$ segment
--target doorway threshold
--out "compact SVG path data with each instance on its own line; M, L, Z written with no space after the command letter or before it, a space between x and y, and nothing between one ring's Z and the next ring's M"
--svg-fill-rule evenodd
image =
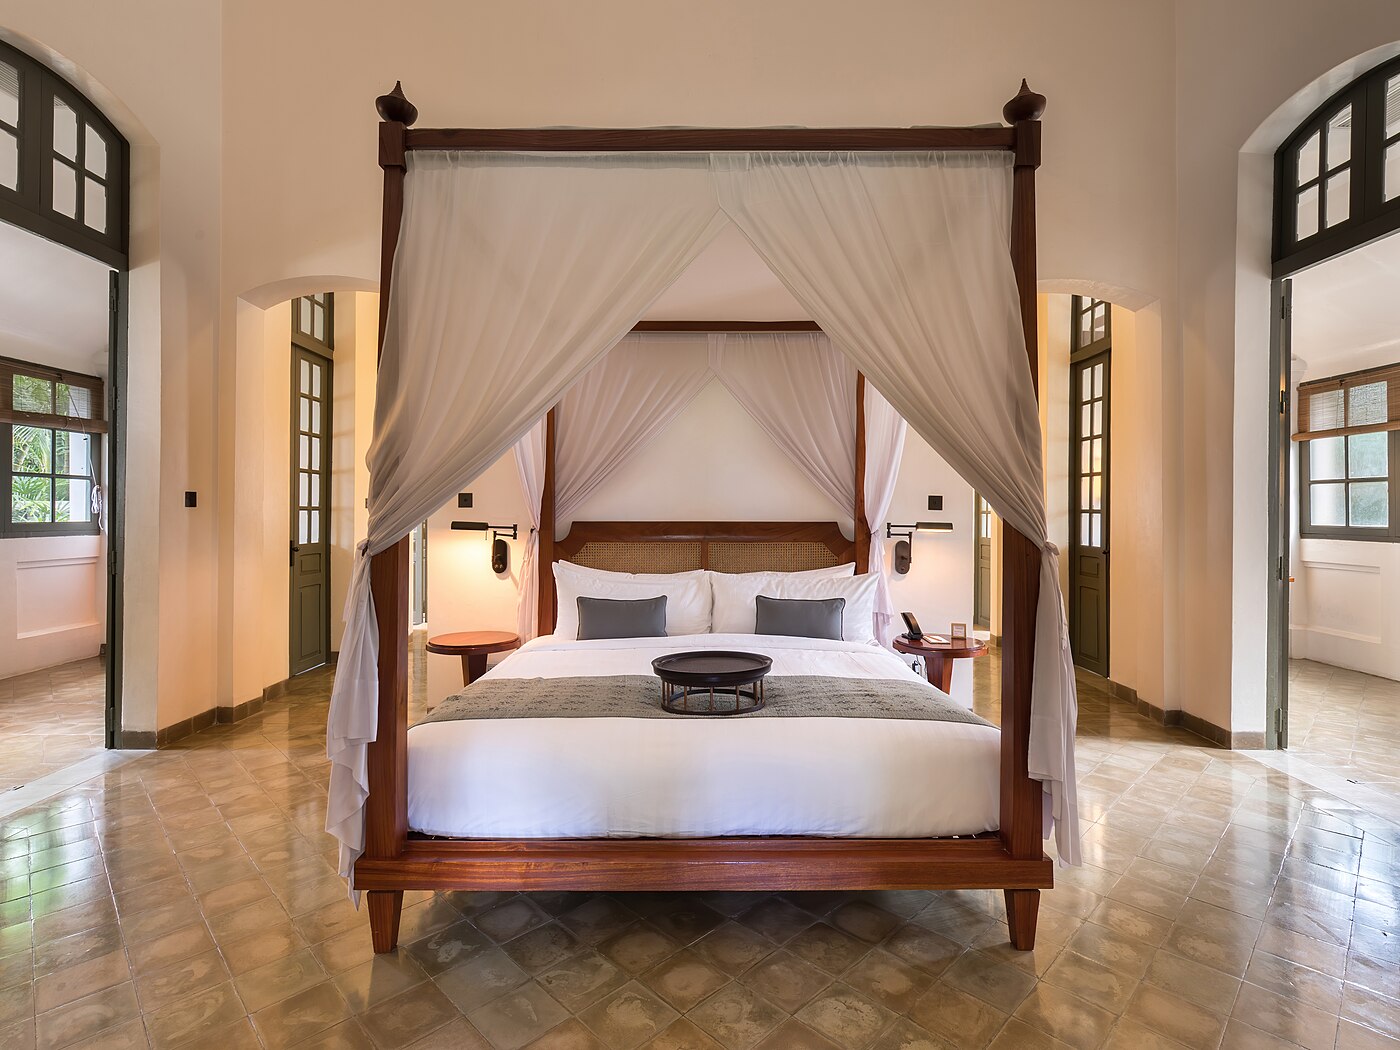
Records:
M147 750L105 750L15 788L0 794L0 818L4 818L68 791L88 781L154 752Z
M1308 760L1296 753L1283 750L1244 750L1240 753L1312 787L1332 795L1351 806L1400 827L1400 798L1391 792L1356 781Z

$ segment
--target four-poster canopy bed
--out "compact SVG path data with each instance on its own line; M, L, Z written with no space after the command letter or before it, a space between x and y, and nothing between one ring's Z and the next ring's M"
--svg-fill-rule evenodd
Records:
M1009 524L1004 534L1002 721L1000 734L999 831L968 837L935 839L779 837L571 839L440 839L411 833L408 816L408 548L406 539L382 543L369 559L368 582L378 640L342 659L338 677L377 680L377 705L356 732L337 728L336 702L332 706L332 758L338 737L369 745L363 763L363 851L353 863L353 888L367 893L375 952L394 950L404 889L649 890L1003 888L1011 941L1019 950L1033 948L1040 889L1053 886L1052 866L1043 849L1043 780L1030 776L1033 677L1047 649L1037 649L1037 615L1046 616L1040 592L1055 551ZM1009 251L1032 385L1036 355L1035 171L1040 159L1040 118L1045 100L1023 85L1002 111L1011 127L799 129L413 129L417 111L398 90L380 98L379 159L384 175L380 341L385 354L410 155L417 151L457 153L714 153L830 151L853 154L1000 152L1012 157ZM566 538L555 541L555 411L546 416L544 472L540 510L538 623L542 634L555 625L555 596L549 566L561 557L614 569L628 545L685 544L701 568L715 568L747 544L767 544L786 568L853 562L865 572L870 534L864 511L864 374L859 375L857 399L855 542L825 523L649 522L577 523ZM821 331L816 322L640 322L635 331Z

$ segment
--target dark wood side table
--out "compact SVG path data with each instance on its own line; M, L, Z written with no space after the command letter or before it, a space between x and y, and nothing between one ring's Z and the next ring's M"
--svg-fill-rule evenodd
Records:
M950 691L953 661L959 659L980 657L989 650L986 642L970 636L964 641L933 641L932 636L927 634L917 641L910 641L907 635L900 635L893 640L893 648L899 652L916 656L924 661L927 681L945 693Z
M461 660L464 686L471 684L486 671L488 654L516 649L520 644L520 638L514 633L494 631L476 631L445 634L432 637L427 642L426 649L429 653L460 656Z

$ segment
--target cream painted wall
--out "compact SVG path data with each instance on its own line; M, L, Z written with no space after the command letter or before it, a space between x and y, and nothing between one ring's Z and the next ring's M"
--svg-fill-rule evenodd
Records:
M219 300L222 115L221 5L214 0L170 4L164 0L136 0L118 5L94 5L74 0L3 0L0 4L0 31L5 39L65 72L111 117L132 144L128 472L126 535L123 711L124 729L149 732L209 707L213 700L219 644L215 558L219 541L215 441L218 399L215 382L216 312ZM201 507L187 511L182 496L187 488L201 492Z
M237 664L238 523L235 425L258 388L239 383L238 297L272 283L321 272L372 283L377 278L379 190L372 98L401 76L428 125L973 123L993 119L1022 74L1049 96L1039 207L1041 279L1102 282L1125 290L1130 308L1158 303L1161 358L1162 448L1163 523L1162 578L1163 702L1239 730L1262 728L1261 403L1253 398L1261 344L1260 222L1268 142L1241 158L1248 139L1288 98L1351 57L1400 39L1400 9L1389 0L1342 0L1321 17L1309 0L1197 0L1131 5L1085 0L1069 8L1015 0L990 8L945 0L679 5L614 0L604 7L551 0L473 6L430 0L413 6L413 32L385 29L381 7L364 0L289 5L263 0L86 4L74 0L0 0L0 26L60 52L133 139L132 418L127 568L126 714L129 727L151 729L210 707ZM280 120L290 97L316 120ZM201 507L187 512L179 499L185 488L201 492Z
M1177 650L1182 707L1236 732L1262 732L1265 724L1266 618L1269 572L1267 553L1268 420L1271 402L1268 357L1271 155L1293 127L1359 68L1337 69L1357 57L1400 40L1400 7L1389 0L1345 0L1322 9L1307 0L1179 0L1175 6L1175 131L1178 152L1175 206L1179 221L1177 265L1181 319L1180 368L1166 392L1167 449L1179 443L1181 459L1170 472L1181 484L1178 528Z

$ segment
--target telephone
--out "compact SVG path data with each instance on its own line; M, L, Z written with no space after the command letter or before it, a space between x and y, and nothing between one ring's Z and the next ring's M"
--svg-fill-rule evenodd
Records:
M902 611L901 615L907 628L907 636L910 641L918 641L922 639L923 633L917 620L912 613Z

